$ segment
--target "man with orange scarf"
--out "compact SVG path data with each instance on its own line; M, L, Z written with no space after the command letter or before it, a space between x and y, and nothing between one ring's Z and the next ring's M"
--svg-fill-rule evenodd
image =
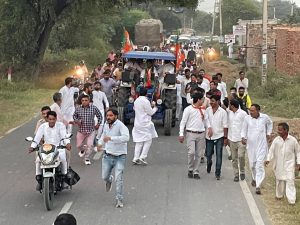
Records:
M152 73L154 73L154 76L157 77L158 77L158 74L156 69L153 64L155 63L151 60L148 60L146 64L147 64L146 68L143 70L142 70L141 74L141 78L145 79L144 80L144 84L145 88L151 88L154 84L154 80L152 76Z

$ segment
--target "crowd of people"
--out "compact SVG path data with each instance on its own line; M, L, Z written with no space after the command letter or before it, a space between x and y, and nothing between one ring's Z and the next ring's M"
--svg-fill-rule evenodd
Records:
M210 174L213 163L213 155L216 154L215 175L217 180L221 180L223 150L223 146L230 146L230 157L232 161L234 181L245 180L245 155L247 151L252 177L252 183L257 194L261 194L261 188L265 175L264 165L268 165L271 160L275 161L276 189L276 196L279 200L283 197L284 185L286 184L286 195L290 204L294 204L296 200L296 191L294 181L294 174L296 165L300 166L300 150L298 142L292 136L288 134L289 128L285 122L278 125L278 136L273 142L269 150L268 145L271 140L272 122L269 116L260 112L261 108L258 104L253 104L248 92L249 84L244 71L239 71L239 77L235 82L229 93L227 85L222 79L223 75L220 71L211 77L191 59L189 59L189 51L176 72L176 65L169 61L159 62L152 60L145 62L138 60L128 60L123 67L120 54L111 51L103 65L98 65L93 71L89 79L82 78L85 82L81 91L75 84L76 77L66 77L64 86L52 96L54 103L41 109L42 119L37 122L34 141L29 149L30 153L42 139L47 143L58 146L61 139L73 132L73 126L77 126L76 145L79 157L83 158L84 165L92 164L90 157L93 151L98 152L103 152L102 163L102 177L106 185L106 191L111 191L112 181L116 181L116 207L123 207L124 191L123 185L124 179L123 175L127 153L127 144L130 138L129 129L118 118L118 112L114 107L114 89L120 84L122 72L126 69L138 71L144 84L135 95L134 107L135 111L134 125L132 134L135 150L132 161L134 165L148 165L147 158L152 143L152 139L158 136L151 118L157 111L157 106L146 98L148 83L151 87L154 72L154 77L159 80L168 74L177 73L177 100L176 119L180 121L179 130L179 141L186 144L188 159L188 170L187 174L189 178L200 179L200 164L207 162L206 171ZM68 153L61 152L59 156L63 166L63 174L67 174L71 146L69 139L64 140ZM36 157L36 179L38 183L37 190L42 189L42 177L39 157Z

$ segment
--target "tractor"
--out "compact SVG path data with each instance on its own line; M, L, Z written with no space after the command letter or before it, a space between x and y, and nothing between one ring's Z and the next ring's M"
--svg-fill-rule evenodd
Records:
M176 74L168 74L163 78L158 79L151 74L154 84L148 89L147 96L150 102L155 101L158 111L152 116L153 120L161 120L163 124L164 128L164 134L168 136L171 135L171 128L175 127L176 121L176 99L177 93L175 84L176 82ZM121 81L119 86L117 90L117 95L116 99L119 115L119 119L126 124L129 124L131 120L135 117L134 104L138 92L140 87L145 84L141 81L140 74L136 72L125 70L122 74ZM171 53L163 52L130 51L124 54L122 59L132 59L155 60L164 60L175 61L176 59L175 55Z

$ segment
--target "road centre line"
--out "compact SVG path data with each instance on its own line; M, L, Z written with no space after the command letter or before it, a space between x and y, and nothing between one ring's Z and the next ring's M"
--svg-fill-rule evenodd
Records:
M73 203L74 202L69 202L65 203L65 204L62 209L58 215L65 213L67 213L70 209ZM54 225L54 222L51 224Z
M248 186L246 181L240 181L239 183L240 185L246 200L251 214L254 221L255 225L265 225L264 221L263 220L259 210L251 192Z

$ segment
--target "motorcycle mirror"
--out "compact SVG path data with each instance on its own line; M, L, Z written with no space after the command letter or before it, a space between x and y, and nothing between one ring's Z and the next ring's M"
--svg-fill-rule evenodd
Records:
M32 142L33 141L33 137L26 137L25 140L29 142Z

